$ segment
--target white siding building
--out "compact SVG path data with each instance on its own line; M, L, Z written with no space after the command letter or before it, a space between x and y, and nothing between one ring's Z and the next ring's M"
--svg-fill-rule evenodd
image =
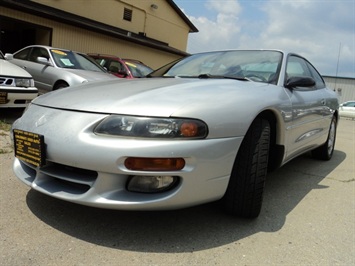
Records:
M332 89L337 92L339 99L339 103L345 102L346 101L355 100L355 78L337 77L327 76L323 76L324 79L328 87Z

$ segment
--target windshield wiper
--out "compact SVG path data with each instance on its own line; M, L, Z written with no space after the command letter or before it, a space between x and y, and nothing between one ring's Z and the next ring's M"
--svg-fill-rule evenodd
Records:
M147 75L143 77L148 78L174 78L177 76L153 76L150 74Z
M232 79L246 81L252 81L248 78L239 76L225 76L219 75L203 74L199 74L201 75L197 76L198 78L203 79L210 79L208 78L215 79Z

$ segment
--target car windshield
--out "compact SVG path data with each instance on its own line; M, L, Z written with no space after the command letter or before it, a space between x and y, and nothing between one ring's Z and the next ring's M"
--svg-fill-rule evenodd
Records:
M234 51L228 51L201 53L189 56L169 64L155 71L148 76L153 77L175 77L198 78L232 78L256 81L259 82L274 83L279 74L282 58L282 53L278 51L261 50L257 51L236 50Z
M130 71L134 77L138 78L140 77L144 77L151 73L154 70L149 67L139 62L133 61L125 60L125 62Z
M51 49L50 51L54 60L56 65L61 68L79 69L100 72L106 72L105 70L92 59L84 54L76 53L71 51L55 49Z

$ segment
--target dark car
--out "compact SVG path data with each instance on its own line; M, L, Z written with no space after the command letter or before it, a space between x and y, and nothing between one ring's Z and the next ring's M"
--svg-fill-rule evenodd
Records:
M111 73L116 76L120 78L126 78L130 79L135 78L140 78L144 77L149 74L154 70L140 61L133 59L123 59L119 57L111 55L95 54L90 53L88 55L95 59L97 63L98 63L105 68Z

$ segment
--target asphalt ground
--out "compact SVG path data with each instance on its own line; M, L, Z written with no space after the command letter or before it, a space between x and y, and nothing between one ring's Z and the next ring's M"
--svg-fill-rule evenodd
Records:
M281 168L268 175L265 191L263 208L259 217L254 220L249 220L234 218L224 214L216 203L176 211L156 212L128 212L97 209L78 205L54 199L30 189L16 178L12 172L13 152L0 153L0 265L172 265L355 265L355 121L341 118L338 128L336 145L333 158L327 162L313 160L309 154L298 157ZM13 121L20 114L5 113L0 110L0 121Z

